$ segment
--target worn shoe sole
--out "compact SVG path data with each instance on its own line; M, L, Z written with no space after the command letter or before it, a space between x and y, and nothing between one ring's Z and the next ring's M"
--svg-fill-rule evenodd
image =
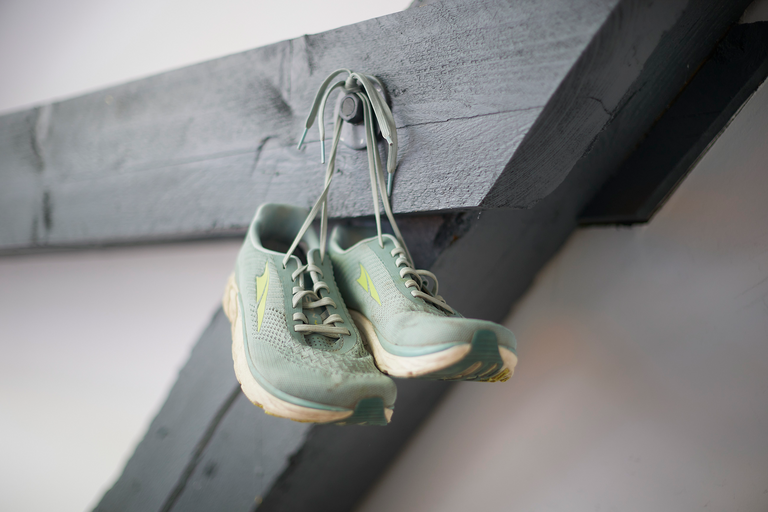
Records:
M390 420L394 410L383 407L383 399L376 397L363 399L359 401L354 410L332 411L312 408L291 403L277 397L262 387L252 374L246 358L244 343L243 317L238 298L239 292L233 272L228 279L222 302L224 311L231 323L232 337L232 352L235 374L243 392L252 403L260 407L268 414L300 422L352 424L387 424Z
M475 333L471 342L455 346L437 353L411 357L397 356L385 350L381 344L371 322L362 314L353 310L349 310L350 315L360 331L380 370L384 373L394 377L431 379L436 380L459 380L489 382L504 382L512 376L518 359L515 353L504 347L499 347L495 333L489 330L480 330Z

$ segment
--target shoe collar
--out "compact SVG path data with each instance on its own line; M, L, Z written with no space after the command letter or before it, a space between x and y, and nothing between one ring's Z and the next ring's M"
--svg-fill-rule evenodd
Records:
M369 228L360 228L337 226L334 229L329 240L329 253L345 254L350 252L361 246L374 242L378 245L378 241L376 231ZM345 237L351 233L355 239L359 237L360 239L345 249L342 248L342 243ZM382 239L390 241L395 247L398 245L395 236L384 233Z
M249 227L247 238L256 249L265 253L276 256L284 257L285 253L266 248L262 242L262 236L271 236L278 239L288 247L299 231L307 215L308 210L290 205L267 203L261 205L257 211L252 222ZM301 244L306 254L320 246L317 236L313 229L308 229L302 238ZM297 266L303 265L296 255L291 255L290 260L296 262Z

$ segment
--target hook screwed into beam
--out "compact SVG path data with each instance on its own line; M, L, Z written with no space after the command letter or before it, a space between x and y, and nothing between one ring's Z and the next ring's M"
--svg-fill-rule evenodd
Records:
M391 196L393 188L393 175L396 169L397 141L396 125L389 106L387 96L382 83L377 77L354 72L347 69L338 69L327 77L316 94L312 108L306 120L303 132L297 146L300 151L303 145L309 129L317 120L318 124L321 159L322 164L326 163L324 112L326 103L331 93L338 88L342 89L343 94L339 95L334 115L338 126L342 128L340 140L353 149L364 149L370 145L375 151L378 160L377 139L383 138L388 146L386 196ZM347 73L346 79L335 81L338 74ZM371 108L370 116L366 118L364 114L364 108ZM336 151L337 140L333 142L332 154ZM382 189L384 186L383 175L382 180ZM370 134L365 134L370 128ZM364 102L368 107L363 107Z

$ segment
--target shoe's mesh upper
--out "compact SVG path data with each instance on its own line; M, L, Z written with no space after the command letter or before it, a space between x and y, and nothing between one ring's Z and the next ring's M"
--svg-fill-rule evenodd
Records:
M469 342L477 328L497 330L500 339L513 339L506 329L493 323L454 316L420 299L412 297L407 289L400 289L395 283L406 281L399 276L394 257L389 260L390 252L394 247L394 243L385 236L385 250L374 252L371 246L378 243L377 238L345 252L331 251L338 285L348 307L359 311L369 319L386 341L394 345L415 347L452 342ZM361 277L360 263L364 266L378 294L381 304L374 300L370 291L366 291L358 282Z
M328 351L325 347L321 350L309 344L302 344L289 332L285 312L282 289L277 287L273 290L271 286L268 292L267 305L261 329L256 331L257 317L255 313L250 315L251 331L257 333L255 337L258 343L267 343L283 356L285 361L316 367L324 371L330 370L345 373L367 373L376 369L360 341L352 351L341 354ZM270 267L271 279L278 280L277 272ZM319 340L314 340L315 344L319 344Z
M294 332L287 322L286 305L290 306L290 297L286 300L286 289L291 291L290 272L282 272L283 279L288 279L289 283L283 283L276 267L282 264L274 258L254 248L246 241L238 259L238 283L243 303L249 349L253 362L261 376L280 390L297 397L321 403L346 407L353 406L363 396L382 396L388 407L394 402L394 384L378 371L371 356L366 350L352 322L348 320L349 328L357 337L357 342L353 348L343 353L338 352L338 341L318 335L305 336ZM256 277L262 275L268 260L270 277L266 297L266 304L260 330L258 325ZM331 288L335 288L332 275L326 277L326 282ZM347 319L348 315L345 307L340 313ZM287 313L292 316L294 309Z
M341 339L334 339L326 336L315 334L311 334L309 335L305 335L305 342L311 347L318 350L329 351L338 351L342 347L343 343Z

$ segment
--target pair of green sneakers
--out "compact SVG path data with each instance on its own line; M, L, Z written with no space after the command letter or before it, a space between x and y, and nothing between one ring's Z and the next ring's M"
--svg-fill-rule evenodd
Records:
M324 190L311 211L289 205L263 204L255 214L224 294L223 307L232 325L232 351L236 375L246 396L269 414L303 422L386 425L392 417L397 391L392 377L496 382L509 379L517 362L515 337L508 329L491 322L463 318L438 295L437 278L429 271L416 269L392 213L374 133L374 115L389 148L388 165L390 184L396 158L396 131L390 109L372 85L376 78L341 69L330 76L321 87L306 125L309 129L319 111L321 116L330 91L338 87L358 96L363 107L377 231L337 226L327 241L327 194L334 174L336 153L341 131L341 118L337 115ZM378 200L379 195L395 235L382 233ZM322 213L319 240L311 225L318 213ZM348 79L331 84L333 78L344 71ZM321 123L321 143L325 139Z
M298 421L319 422L386 424L392 416L396 397L395 383L388 377L488 381L507 381L516 363L514 335L506 328L491 322L463 318L437 295L419 285L427 271L413 269L401 244L392 235L382 234L383 246L362 229L336 227L330 238L328 252L323 259L316 234L310 229L304 233L298 248L283 266L286 251L307 217L307 210L287 205L265 204L258 209L241 249L223 299L224 310L232 324L232 350L236 375L247 397L270 414Z

